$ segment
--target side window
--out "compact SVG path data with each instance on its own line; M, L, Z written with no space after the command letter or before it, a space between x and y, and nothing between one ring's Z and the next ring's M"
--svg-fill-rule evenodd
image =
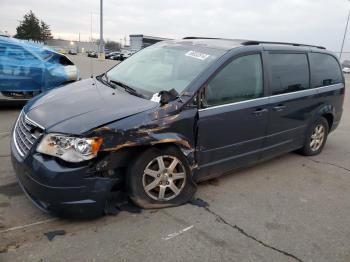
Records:
M8 45L5 53L9 58L17 60L31 60L35 59L35 57L27 51L22 48L22 47L14 45Z
M308 62L306 54L292 54L270 53L269 58L271 77L271 85L270 83L271 94L274 95L304 90L309 88L309 69Z
M240 57L234 60L227 65L209 82L206 90L207 104L211 106L242 101L260 97L263 96L263 77L261 57L260 54L254 54Z
M341 69L336 59L332 56L327 54L315 53L310 53L309 56L310 56L311 76L311 87L320 87L339 83L343 82Z

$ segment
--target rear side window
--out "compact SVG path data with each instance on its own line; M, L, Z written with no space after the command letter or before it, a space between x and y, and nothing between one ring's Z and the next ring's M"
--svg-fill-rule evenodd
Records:
M292 92L304 90L309 88L309 69L308 62L306 54L291 54L271 53L269 56L270 69L271 75L271 84L270 86L272 95L282 94Z
M5 56L6 54L9 58L19 60L31 60L36 59L32 54L22 48L22 47L14 45L7 45L5 52Z
M234 60L224 67L209 83L206 90L207 104L211 106L236 102L257 98L263 96L263 79L261 58L260 54L254 54L240 57Z
M311 87L320 87L335 84L342 83L343 81L342 77L342 73L339 65L336 59L332 56L327 54L315 53L310 53L309 56L310 56L311 76Z

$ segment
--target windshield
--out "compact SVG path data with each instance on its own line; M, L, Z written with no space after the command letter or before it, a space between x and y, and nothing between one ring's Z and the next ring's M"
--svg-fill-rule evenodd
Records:
M116 81L129 86L137 90L150 99L154 93L155 94L161 91L167 91L174 89L180 94L187 87L190 82L219 57L224 54L224 50L200 47L191 45L184 45L164 43L160 43L144 49L137 53L107 72L107 78L111 81Z

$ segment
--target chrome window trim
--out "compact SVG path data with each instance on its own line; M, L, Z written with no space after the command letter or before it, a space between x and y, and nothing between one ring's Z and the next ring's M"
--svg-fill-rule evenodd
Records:
M301 93L310 92L315 90L330 89L332 89L327 91L330 91L340 89L345 87L344 83L340 83L336 84L315 88L311 88L294 92L287 93L283 94L273 95L252 99L236 102L225 104L215 106L199 109L199 112L206 111L211 109L215 109L224 107L229 106L246 103L257 101L261 100L268 99L276 97L281 97Z

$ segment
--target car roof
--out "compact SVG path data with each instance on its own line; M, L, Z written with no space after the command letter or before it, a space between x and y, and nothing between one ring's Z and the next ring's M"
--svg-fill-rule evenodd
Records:
M317 50L317 52L332 53L327 51L325 47L321 46L311 45L296 43L281 42L261 41L256 40L236 39L217 38L199 37L186 37L179 40L170 40L165 42L180 44L189 45L194 45L203 46L203 47L220 49L229 51L230 50L238 47L251 46L264 47L264 49L269 50L286 50L293 51L291 50L300 51L308 51Z
M0 43L5 44L3 45L9 44L21 46L23 48L33 54L36 54L42 52L47 51L60 55L62 54L60 54L51 48L48 48L50 47L44 45L26 41L14 38L8 37L4 37L0 36Z

